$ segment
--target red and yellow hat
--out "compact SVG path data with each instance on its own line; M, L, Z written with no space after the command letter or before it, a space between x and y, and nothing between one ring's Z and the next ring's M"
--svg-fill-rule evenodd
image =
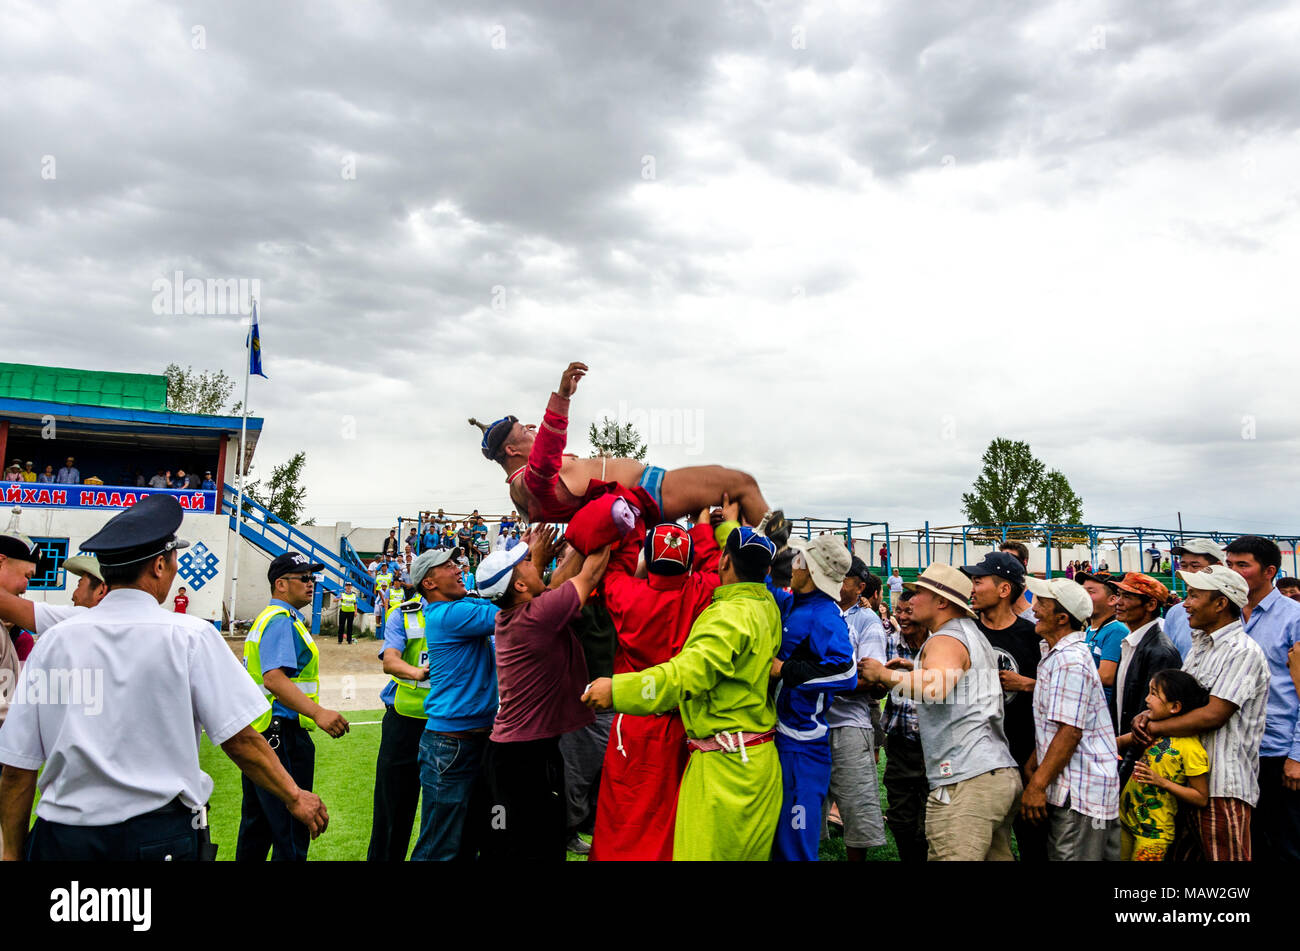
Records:
M692 562L693 544L689 533L676 523L663 523L654 527L646 536L645 551L647 572L663 576L680 576L688 573Z

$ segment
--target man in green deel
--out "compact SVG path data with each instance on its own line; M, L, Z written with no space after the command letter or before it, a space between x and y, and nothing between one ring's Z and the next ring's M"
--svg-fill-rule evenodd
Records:
M773 739L776 720L775 702L768 693L772 664L782 640L780 612L764 581L776 548L766 536L729 522L718 526L717 535L723 550L718 569L721 580L711 603L696 620L681 652L665 664L594 681L582 698L590 707L638 715L662 713L679 706L691 753L679 793L673 845L673 860L769 860L782 802L781 768Z

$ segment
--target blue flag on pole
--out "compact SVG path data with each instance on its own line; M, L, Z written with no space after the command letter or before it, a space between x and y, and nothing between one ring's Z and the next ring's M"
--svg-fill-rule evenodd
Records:
M258 375L268 379L262 368L261 348L257 314L257 303L253 302L252 321L248 342L249 350L249 375Z

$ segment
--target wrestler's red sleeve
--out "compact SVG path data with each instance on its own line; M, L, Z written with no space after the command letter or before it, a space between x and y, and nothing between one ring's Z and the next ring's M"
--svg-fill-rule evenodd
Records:
M553 514L563 508L557 497L556 488L567 438L567 431L569 400L553 392L535 437L524 475L524 482L536 504L536 508L528 513L533 521L557 517Z
M717 543L713 526L708 523L702 523L694 526L690 531L694 554L692 570L695 573L716 573L717 567L720 560L721 550Z

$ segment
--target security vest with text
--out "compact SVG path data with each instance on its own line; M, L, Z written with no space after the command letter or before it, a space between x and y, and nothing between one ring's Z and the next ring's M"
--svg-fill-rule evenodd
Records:
M418 668L428 664L428 655L422 599L417 596L399 606L406 635L406 644L401 656L404 662ZM418 681L392 676L392 680L397 685L394 700L394 709L398 714L419 719L428 719L424 707L424 699L430 684L429 680Z
M260 658L260 641L268 623L276 616L283 615L291 619L295 631L310 651L310 659L298 674L290 678L291 682L314 703L319 703L319 651L304 623L284 608L276 605L269 605L256 618L246 638L244 650L244 666L268 700L274 702L274 697L263 681L264 674ZM251 725L260 733L270 728L273 713L269 709ZM312 730L316 728L314 721L299 713L298 720L303 729Z

